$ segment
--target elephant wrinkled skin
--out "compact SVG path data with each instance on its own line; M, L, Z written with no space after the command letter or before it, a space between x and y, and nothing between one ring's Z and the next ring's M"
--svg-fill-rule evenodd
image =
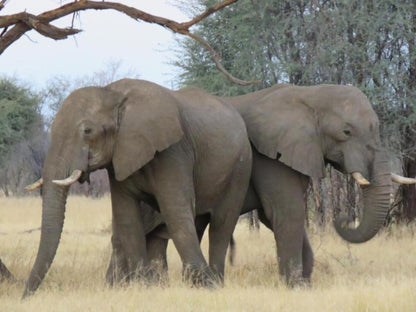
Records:
M128 279L146 271L147 263L145 233L139 208L139 201L146 202L159 211L166 222L169 233L181 257L184 267L184 277L197 285L211 286L223 278L226 249L241 210L249 181L252 161L251 150L244 122L235 108L197 88L188 88L177 91L172 91L152 83L140 80L122 79L103 88L95 87L82 88L74 92L65 100L52 125L51 140L43 170L43 204L41 236L37 257L26 286L24 297L34 292L40 284L52 262L58 246L63 226L66 199L69 185L77 180L86 181L90 172L105 167L109 172L113 218L113 254L107 279L111 282ZM193 219L210 217L210 239L209 268L202 254Z
M289 285L298 285L309 282L313 267L313 254L304 225L306 210L305 192L310 178L323 178L325 165L329 163L345 174L353 174L360 177L364 196L364 208L357 227L350 227L351 221L340 216L335 222L335 227L340 236L350 242L364 242L372 238L381 227L388 211L391 186L391 173L389 159L380 144L378 119L365 95L354 86L324 85L301 87L282 84L246 95L219 99L235 106L244 119L253 149L253 166L251 180L242 213L258 208L260 220L274 232L278 251L279 270ZM161 243L157 241L166 238L161 228L153 224L148 231L148 248L153 248L152 254L156 259L166 257ZM209 220L197 224L198 236L201 238Z

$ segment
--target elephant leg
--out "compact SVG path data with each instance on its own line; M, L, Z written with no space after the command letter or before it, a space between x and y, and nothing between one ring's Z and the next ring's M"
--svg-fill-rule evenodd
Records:
M208 214L204 214L206 215L201 215L196 217L195 220L195 225L199 241L200 242L201 242L205 231L210 221L210 215Z
M230 181L221 202L214 211L210 218L209 237L209 263L211 268L216 274L220 282L223 283L224 277L225 262L227 249L230 244L232 236L244 203L244 199L247 193L248 185L241 185L239 172L243 172L239 166L235 169L237 174L234 175Z
M128 281L132 278L137 278L142 276L146 269L146 244L144 231L137 200L130 195L124 188L122 183L110 177L111 198L112 204L113 226L113 233L112 240L113 252L111 258L109 267L106 276L107 281L111 284L123 281Z
M152 283L167 284L168 280L168 272L167 253L168 239L162 236L164 235L158 235L160 229L157 229L146 235L147 250L147 254L149 265L150 270L149 271L150 274L149 279ZM195 224L199 241L200 243L206 228L209 223L210 215L202 215L195 218ZM160 228L165 232L164 228Z
M159 167L157 173L154 177L154 182L156 193L156 199L159 205L160 211L165 221L170 236L181 258L183 265L183 277L185 281L190 281L194 286L211 287L215 286L214 276L207 263L200 248L199 241L195 225L195 216L196 212L192 170L191 168L187 170L176 163L168 161Z
M270 220L266 216L262 206L260 204L260 207L258 209L258 214L260 222L266 227L272 231L273 231L273 228Z
M303 267L302 249L303 247L303 220L292 218L280 218L277 215L277 219L281 219L282 223L275 219L273 223L274 232L277 245L279 268L279 273L285 277L286 283L290 286L295 286L303 283L302 277Z
M214 277L206 262L199 245L199 241L194 222L194 218L192 214L191 203L188 203L188 207L180 205L164 205L163 200L160 204L161 211L166 221L168 231L181 258L183 265L183 277L185 281L190 281L194 286L210 287L214 286Z
M158 236L157 230L146 235L146 242L147 256L149 265L149 269L147 274L147 278L150 283L155 284L168 284L168 272L167 253L168 239Z
M313 252L308 239L306 229L304 229L304 235L302 252L302 256L303 270L302 275L304 279L305 283L310 284L310 280L313 269L314 261Z
M304 233L302 249L302 272L303 282L310 285L310 280L313 269L314 261L313 252L308 239L307 233L305 228L303 229ZM262 207L259 207L258 212L259 216L259 220L268 228L273 231L273 227L270 221L266 216L264 211Z
M107 269L106 276L106 280L108 284L112 286L123 281L127 281L128 277L128 268L127 259L124 253L123 254L123 249L120 241L113 235L111 238L112 246L113 249L112 252L109 265Z
M293 286L303 284L303 264L304 226L306 209L305 194L309 178L279 162L255 153L253 165L253 184L262 204L262 210L260 210L259 215L262 219L267 219L274 233L276 241L278 254L279 272L285 279L288 285Z
M222 223L222 222L211 221L209 231L209 263L211 268L215 274L218 281L223 285L224 279L225 261L227 249L230 243L235 226L237 222L238 218L232 218L230 217Z

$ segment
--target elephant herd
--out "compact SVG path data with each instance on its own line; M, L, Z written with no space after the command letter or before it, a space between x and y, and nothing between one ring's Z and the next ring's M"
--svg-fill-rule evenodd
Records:
M323 85L304 87L282 84L241 96L231 97L217 97L195 87L173 91L144 80L123 79L104 87L88 87L76 90L69 95L58 112L51 128L51 141L45 161L41 179L29 188L42 187L42 222L39 249L24 292L25 297L35 292L52 263L59 243L64 221L65 207L69 186L77 181L84 182L94 170L107 168L110 183L112 210L112 253L106 277L110 284L138 278L152 279L156 262L162 261L165 272L167 240L171 238L183 262L183 278L195 286L212 287L223 283L226 252L239 215L257 208L261 222L273 231L278 249L279 271L289 285L309 284L313 266L313 254L305 228L306 203L304 194L311 178L323 178L327 164L346 174L351 174L362 187L364 199L364 208L358 222L341 215L334 222L337 233L347 241L357 243L371 239L382 226L389 207L392 181L407 183L416 182L391 173L389 157L380 144L379 121L366 96L353 86ZM200 241L209 223L209 260L205 260L200 247Z

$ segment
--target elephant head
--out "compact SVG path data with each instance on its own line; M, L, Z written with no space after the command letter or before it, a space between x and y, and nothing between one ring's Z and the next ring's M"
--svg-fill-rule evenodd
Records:
M90 172L102 168L109 168L119 182L124 180L151 160L156 152L166 149L170 145L180 140L183 134L176 106L170 105L174 100L165 89L149 82L142 81L143 89L130 90L128 86L130 81L126 79L114 83L106 87L89 87L76 90L66 98L56 116L51 129L51 140L45 161L41 180L28 188L32 188L43 184L41 237L37 256L26 286L24 297L35 291L43 279L54 258L59 242L63 226L67 193L70 185L78 180L82 182L87 180Z
M352 226L350 220L340 216L335 222L335 227L340 236L348 241L357 243L367 241L375 235L382 225L389 207L391 183L391 172L388 157L380 146L379 121L366 96L355 87L349 86L324 85L309 87L301 87L286 85L279 85L250 95L238 97L231 100L240 112L245 120L251 142L259 152L271 158L277 158L286 165L310 177L320 178L324 176L326 163L332 164L336 169L354 176L363 188L365 205L358 226Z

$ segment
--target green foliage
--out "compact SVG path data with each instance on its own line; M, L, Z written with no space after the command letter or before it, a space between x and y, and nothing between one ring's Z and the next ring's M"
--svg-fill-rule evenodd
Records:
M15 144L29 137L32 133L34 127L40 124L41 120L39 105L40 100L38 96L32 92L27 88L20 86L13 80L2 78L0 81L0 166L6 155Z
M407 154L415 152L414 143L401 134L415 130L416 114L415 110L416 60L416 4L409 0L404 1L320 0L312 1L300 0L240 0L235 4L219 12L198 24L197 33L211 44L222 57L221 61L225 68L236 77L247 80L258 79L263 81L262 85L246 87L237 86L227 80L217 70L207 51L196 43L188 39L180 41L179 57L175 64L183 71L178 80L180 85L196 85L218 95L233 95L245 93L279 83L291 83L299 85L310 85L322 83L352 84L358 87L368 95L381 119L383 137L386 144L396 151L400 150ZM205 1L200 0L198 4L202 5Z
M179 79L180 86L195 85L217 95L234 95L246 93L278 83L289 83L299 85L311 85L325 83L357 85L369 98L379 116L381 135L384 145L401 158L404 174L412 177L416 176L416 93L416 2L409 0L398 1L388 0L369 1L359 0L240 0L198 24L197 34L205 39L222 57L221 62L228 71L237 78L248 80L262 79L263 85L244 87L237 86L228 81L217 71L207 51L197 44L187 39L181 41L176 64L183 71ZM416 188L403 188L404 213L409 219L416 218ZM194 0L203 6L204 0Z

